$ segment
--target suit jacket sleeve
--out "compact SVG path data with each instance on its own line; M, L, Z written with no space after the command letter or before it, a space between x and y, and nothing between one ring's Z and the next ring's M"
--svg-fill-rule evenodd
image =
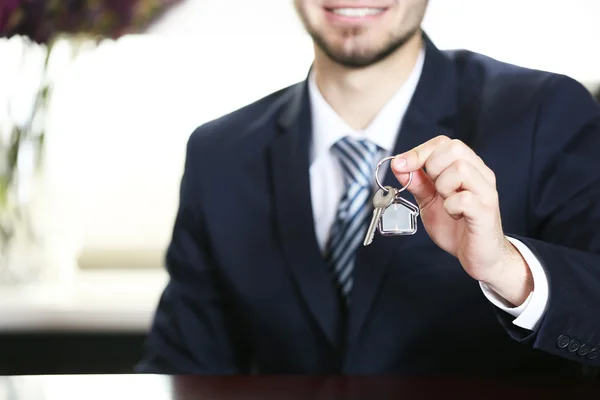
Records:
M549 353L589 365L600 366L600 109L590 94L582 85L571 79L563 76L555 76L546 86L544 99L540 105L532 151L532 163L529 198L531 203L526 206L531 210L530 231L529 237L511 235L525 244L541 262L548 279L549 296L545 314L534 331L524 330L512 324L513 317L499 311L500 319L513 338Z
M215 260L211 258L210 240L204 229L198 185L202 180L201 172L204 170L195 162L202 157L193 134L188 143L185 166L180 191L180 202L175 221L172 239L167 251L166 262L170 280L161 297L147 341L145 356L136 368L137 372L168 374L200 374L204 373L217 374L243 373L243 354L241 338L236 336L236 332L241 332L236 327L222 289L222 283L215 269Z

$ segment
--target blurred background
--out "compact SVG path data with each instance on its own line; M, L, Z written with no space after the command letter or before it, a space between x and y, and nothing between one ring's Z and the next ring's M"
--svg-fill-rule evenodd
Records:
M291 0L148 0L92 3L99 8L86 10L85 1L65 2L53 24L39 9L13 8L19 0L0 0L0 27L13 27L0 40L0 375L50 373L129 373L141 355L143 340L166 279L163 262L174 219L187 139L196 127L285 86L304 79L312 60L312 47L295 14ZM600 93L600 2L596 0L430 0L424 28L439 48L467 48L514 64L566 74L580 81L593 93Z

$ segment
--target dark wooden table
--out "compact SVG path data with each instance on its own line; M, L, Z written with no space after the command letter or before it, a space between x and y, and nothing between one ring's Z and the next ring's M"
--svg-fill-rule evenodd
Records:
M15 400L69 400L74 399L97 400L137 399L145 400L280 400L321 399L325 400L358 399L421 399L426 398L455 399L500 399L504 400L540 398L545 399L597 399L600 394L600 383L591 381L521 380L482 379L465 377L397 377L393 376L375 377L316 377L272 376L182 376L178 377L147 375L56 375L52 376L0 376L0 399Z

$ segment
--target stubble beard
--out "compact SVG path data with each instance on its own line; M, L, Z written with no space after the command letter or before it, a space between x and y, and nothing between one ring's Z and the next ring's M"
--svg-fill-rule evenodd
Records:
M337 48L328 42L321 33L311 28L305 20L304 25L306 30L318 48L328 57L334 62L347 68L357 69L371 66L384 60L403 47L419 30L419 26L403 33L391 36L387 41L384 46L378 49L369 49L365 50L359 49L347 51L342 48ZM343 33L348 37L357 36L361 33L359 28L354 28Z

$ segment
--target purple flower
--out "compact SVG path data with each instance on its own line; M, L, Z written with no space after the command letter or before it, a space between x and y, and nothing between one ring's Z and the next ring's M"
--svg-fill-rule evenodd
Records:
M0 4L0 32L4 32L8 28L8 24L9 20L15 11L16 11L20 4L22 0L3 0Z
M185 0L102 0L98 1L84 0L63 0L59 1L39 0L0 0L4 2L0 7L0 37L9 37L15 35L28 36L31 40L41 43L46 43L57 34L72 33L81 33L104 37L117 38L127 33L139 33L172 7Z

